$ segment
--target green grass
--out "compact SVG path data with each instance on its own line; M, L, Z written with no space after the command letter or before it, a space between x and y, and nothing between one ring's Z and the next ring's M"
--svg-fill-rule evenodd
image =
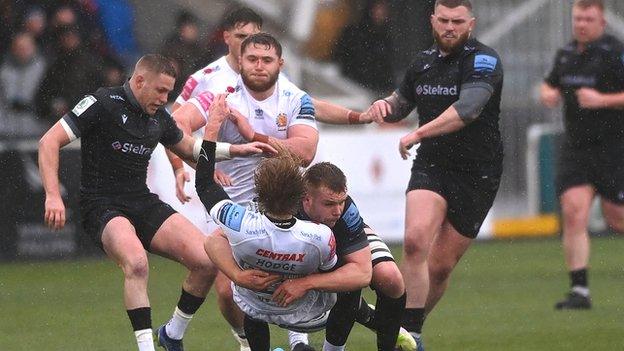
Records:
M617 237L593 238L590 278L594 307L591 311L571 312L553 311L553 305L566 291L568 282L559 241L555 239L481 242L474 244L454 273L448 292L426 322L424 333L427 350L624 350L624 239ZM135 343L122 303L122 273L112 262L101 260L81 260L72 262L3 263L0 268L0 351L40 350L135 350ZM193 321L185 339L186 350L237 350L235 343L217 309L213 292ZM184 272L177 264L152 256L151 261L150 295L152 300L154 328L168 319L178 298L180 285ZM376 350L374 334L356 325L347 344L348 349L359 351ZM285 332L273 328L272 344L287 349ZM321 348L324 333L317 333L311 336L314 347ZM375 301L368 290L368 300ZM395 253L400 256L400 248L395 248Z

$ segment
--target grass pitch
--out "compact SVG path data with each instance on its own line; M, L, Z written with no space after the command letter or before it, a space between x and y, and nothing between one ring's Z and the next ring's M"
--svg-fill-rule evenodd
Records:
M480 242L474 244L455 271L448 292L426 322L424 332L427 350L550 350L624 350L624 239L618 236L592 239L591 269L589 276L594 305L591 311L554 311L553 302L562 298L569 284L559 241L554 239ZM122 273L114 264L106 260L81 260L66 262L2 263L0 269L0 351L39 350L136 350L134 338L122 304ZM216 306L213 292L195 317L185 337L186 350L238 350ZM150 294L152 302L154 328L169 318L177 301L184 272L178 264L153 256L150 260ZM357 351L376 351L374 334L356 324L347 344L347 349ZM285 333L277 328L272 328L272 346L288 349ZM322 332L311 335L312 344L320 350L324 336ZM366 291L367 301L374 302L372 292ZM395 247L395 255L399 259L401 248Z

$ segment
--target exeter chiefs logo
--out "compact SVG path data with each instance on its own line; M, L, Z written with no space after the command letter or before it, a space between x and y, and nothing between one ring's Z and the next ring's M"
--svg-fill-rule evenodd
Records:
M287 122L287 117L285 113L281 113L277 116L276 120L276 124L278 128L278 131L284 131L286 130Z

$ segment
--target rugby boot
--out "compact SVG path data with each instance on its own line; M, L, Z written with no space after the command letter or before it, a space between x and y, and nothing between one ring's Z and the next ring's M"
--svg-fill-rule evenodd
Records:
M165 327L166 325L165 323L158 328L156 332L157 338L157 342L158 346L163 347L167 351L184 351L183 343L182 339L178 340L170 338L166 333Z
M591 299L589 296L585 296L575 291L571 291L564 300L560 301L555 304L555 309L560 310L569 310L590 309L591 307Z

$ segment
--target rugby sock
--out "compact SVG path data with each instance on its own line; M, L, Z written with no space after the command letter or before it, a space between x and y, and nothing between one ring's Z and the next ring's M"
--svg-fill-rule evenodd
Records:
M571 284L572 291L576 292L584 296L588 296L589 294L587 274L587 268L577 270L569 272Z
M309 334L291 331L289 329L288 334L289 343L291 350L295 347L294 346L300 343L303 343L307 345L309 344L308 335Z
M250 346L251 350L270 350L270 332L269 328L268 323L258 320L253 319L247 315L245 315L244 324L245 333Z
M148 329L138 330L134 332L136 338L139 351L155 351L155 347L154 345L152 333L152 328Z
M360 304L361 290L350 292L343 292L338 294L336 303L332 309L329 315L326 326L326 341L332 345L345 345L352 328L355 321L355 315Z
M205 300L206 299L194 296L182 289L179 300L172 317L167 324L165 329L168 336L173 339L178 340L182 339L186 329L194 314Z
M416 334L420 335L422 332L422 327L424 322L425 316L425 308L405 308L403 316L403 321L402 326L412 334Z
M243 327L238 327L236 328L232 327L231 329L233 333L237 335L242 338L245 338L245 332Z
M345 345L339 346L337 346L333 345L326 340L324 342L323 349L321 350L326 351L341 351L345 350Z
M406 297L405 293L398 298L392 298L381 293L378 294L378 295L374 318L377 329L377 342L378 350L393 350L397 340L397 338L401 324L403 312L405 308Z
M376 329L374 316L375 312L368 304L362 296L358 310L356 313L356 321L360 324L370 329L375 331Z

